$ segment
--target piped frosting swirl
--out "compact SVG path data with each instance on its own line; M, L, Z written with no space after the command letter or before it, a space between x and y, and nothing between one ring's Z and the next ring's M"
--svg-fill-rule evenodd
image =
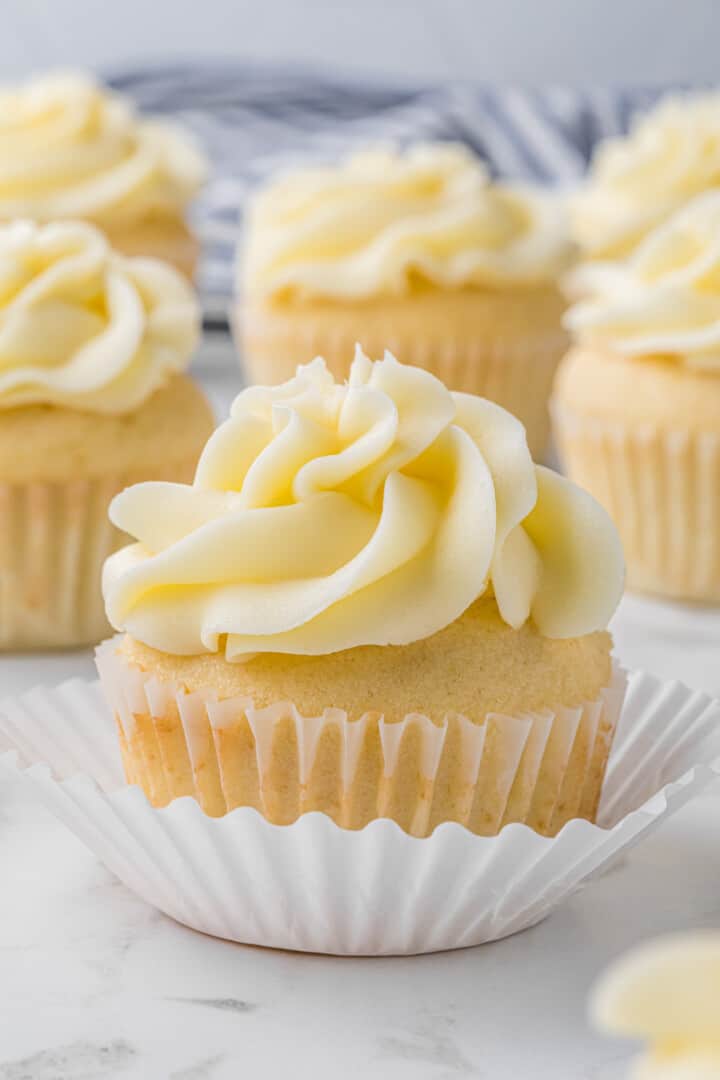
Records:
M391 355L373 364L358 349L347 384L336 384L321 358L299 369L295 378L277 388L253 387L237 396L229 418L207 442L192 486L148 482L129 488L111 504L111 520L138 541L112 556L105 565L104 592L110 622L144 643L177 656L221 651L231 661L258 652L324 654L364 645L400 645L425 638L453 622L476 598L492 588L502 619L517 628L531 617L543 635L572 638L606 626L622 592L623 560L616 531L601 506L564 478L532 463L521 424L498 405L470 395L450 393L433 374L398 363Z
M648 1049L631 1070L632 1080L715 1080L720 1074L720 933L711 930L670 936L640 946L618 961L602 979L594 994L592 1009L597 1024L612 1033L648 1040Z
M246 244L240 268L242 289L267 298L314 297L356 300L378 295L402 293L422 283L443 287L535 285L553 280L566 266L570 250L563 209L558 198L531 189L491 183L483 163L460 143L419 144L403 152L388 147L358 152L337 166L306 168L281 176L257 194L249 207Z
M43 222L72 218L88 219L104 227L137 222L153 214L180 216L207 174L204 158L190 138L169 124L140 119L129 101L102 88L86 75L61 72L18 85L0 88L0 220L27 218Z
M587 182L571 202L571 216L574 234L584 252L592 258L614 258L627 256L644 236L690 199L706 190L720 186L720 93L708 93L668 97L647 113L636 118L628 135L605 140L597 146Z
M572 287L582 298L566 315L566 325L583 342L602 346L625 357L670 359L694 369L720 373L720 189L699 196L648 235L631 256L623 262L588 263L572 274Z
M125 258L113 252L101 232L87 223L60 223L41 226L26 221L0 227L0 410L32 404L53 404L102 413L123 413L133 410L175 374L187 368L199 336L199 308L194 293L184 278L170 266L151 258Z

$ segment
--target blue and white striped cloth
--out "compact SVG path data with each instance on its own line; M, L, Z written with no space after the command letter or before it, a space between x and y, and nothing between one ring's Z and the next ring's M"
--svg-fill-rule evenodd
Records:
M597 139L626 131L632 114L652 104L663 91L659 89L583 90L556 88L537 90L460 85L429 88L392 88L346 82L295 71L218 64L129 71L109 78L110 84L135 99L142 111L164 114L188 126L204 146L212 162L213 174L195 209L195 223L204 245L199 281L207 323L224 324L232 293L234 252L239 234L243 203L249 190L275 169L302 159L330 160L367 141L462 140L485 160L494 174L513 179L529 179L544 183L571 184L582 176Z

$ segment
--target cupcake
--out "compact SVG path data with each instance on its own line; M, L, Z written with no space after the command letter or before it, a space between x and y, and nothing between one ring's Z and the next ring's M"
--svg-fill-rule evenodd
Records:
M198 339L198 306L188 282L170 266L151 258L129 258L113 253L102 233L86 223L37 224L22 222L0 227L0 649L69 646L97 641L107 629L100 587L103 560L122 542L121 534L107 525L107 508L112 497L127 485L143 479L189 480L214 421L202 392L183 374Z
M126 254L155 256L173 264L187 276L192 278L198 255L198 243L186 222L186 208L205 178L205 160L187 136L167 124L141 119L127 100L102 88L88 76L80 74L56 74L0 89L0 223L24 217L42 223L76 218L92 222L104 231L114 249Z
M716 1080L720 1075L720 931L701 931L675 935L642 945L616 963L600 982L593 996L591 1011L598 1026L612 1033L647 1040L649 1049L635 1064L630 1074L634 1080Z
M307 811L322 811L344 828L359 829L375 818L390 818L411 834L424 837L443 821L459 821L477 834L495 835L508 822L524 822L541 833L554 834L572 817L594 819L621 698L612 670L607 622L622 592L622 556L616 532L601 506L559 475L532 463L521 424L501 407L475 396L449 392L435 376L387 356L374 364L358 349L347 383L339 384L319 357L282 386L246 389L203 450L193 484L143 483L114 499L110 518L137 541L109 558L104 570L104 593L110 621L120 633L97 650L100 678L117 722L127 780L140 786L155 807L189 794L213 817L250 805L275 824L288 824Z
M556 281L570 254L562 210L557 199L530 189L491 183L482 163L460 144L418 145L404 152L388 149L363 151L334 167L309 168L275 179L251 201L247 214L246 239L239 266L239 303L236 320L247 373L254 382L280 383L293 375L296 364L322 354L335 377L346 378L355 342L359 342L370 356L390 347L400 360L435 373L452 390L478 393L504 406L525 424L532 454L542 454L548 435L547 402L554 370L568 342L560 324L564 303Z
M596 148L587 180L571 202L571 219L574 236L585 258L612 259L626 257L646 235L698 194L720 186L720 93L698 93L664 98L654 109L635 118L628 135L604 140Z
M678 599L720 601L720 190L699 196L648 236L625 262L589 264L574 275L584 298L568 312L567 323L578 341L558 370L554 398L555 436L568 474L606 506L620 531L628 566L629 585L638 590Z

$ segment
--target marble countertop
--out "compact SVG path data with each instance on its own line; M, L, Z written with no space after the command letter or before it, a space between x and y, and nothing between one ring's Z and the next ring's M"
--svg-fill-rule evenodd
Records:
M2 781L0 802L0 1080L228 1080L285 1077L356 1080L447 1080L467 1076L492 1080L622 1080L633 1048L593 1034L584 1018L589 985L610 960L640 939L679 928L720 926L720 791L685 808L634 850L613 871L576 896L541 925L505 941L459 952L404 959L337 959L244 947L204 937L171 921L132 895L65 829L29 800L19 782ZM626 597L613 625L620 661L720 694L720 614ZM90 651L0 659L0 684L5 694L76 675L93 677ZM221 412L235 384L223 343L206 348L199 371Z

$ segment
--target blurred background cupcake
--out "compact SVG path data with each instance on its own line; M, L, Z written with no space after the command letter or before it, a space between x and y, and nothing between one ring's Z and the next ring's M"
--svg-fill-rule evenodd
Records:
M141 118L130 101L102 87L90 74L58 72L0 89L0 222L23 217L43 223L66 219L86 219L102 229L115 249L130 255L152 255L171 263L192 279L200 247L186 220L187 206L200 189L206 173L204 158L188 135L171 125Z
M648 1045L644 1053L638 1057L630 1071L630 1080L716 1080L720 1075L720 931L705 930L672 935L642 944L618 960L600 980L593 994L590 1011L597 1026L612 1034L644 1040Z
M555 368L567 342L560 319L564 306L557 282L568 261L570 251L562 205L556 198L525 186L492 183L481 161L465 146L449 143L430 143L404 149L364 149L334 166L302 168L273 178L254 198L247 211L244 246L239 261L237 324L247 375L252 382L279 383L291 376L297 363L321 354L336 377L345 378L356 341L375 359L388 347L401 361L433 371L452 389L480 394L500 403L524 423L533 455L542 455L548 437L547 401Z
M449 393L436 377L387 357L374 364L358 350L347 383L338 384L320 358L277 387L244 390L202 454L193 486L151 482L128 489L111 504L111 520L138 541L108 559L103 577L109 621L124 633L98 650L100 679L116 718L128 781L139 784L156 807L191 794L209 815L219 816L238 806L253 806L274 823L287 824L308 811L323 811L344 827L358 829L377 817L390 818L413 835L426 836L442 821L459 821L477 834L494 835L509 822L524 822L539 832L553 836L574 816L594 820L623 694L623 678L613 669L607 625L622 592L623 566L618 536L601 506L562 477L532 463L521 424L503 409L485 399Z
M182 373L188 365L199 336L198 306L190 285L178 271L157 259L124 257L113 252L102 232L85 223L36 224L21 222L0 227L0 649L70 646L95 641L107 628L100 591L102 561L121 543L121 533L107 525L107 507L112 497L127 485L145 477L191 480L198 455L214 423L203 393Z
M609 259L627 256L646 235L697 194L720 186L720 94L706 92L667 96L647 112L636 116L627 134L602 141L596 146L587 177L576 196L571 201L571 218L574 235L583 257Z
M707 601L720 601L720 190L702 194L649 234L626 261L589 264L574 275L582 299L569 311L566 322L578 341L558 370L554 396L555 435L567 473L605 505L619 528L626 555L630 587L674 598Z

